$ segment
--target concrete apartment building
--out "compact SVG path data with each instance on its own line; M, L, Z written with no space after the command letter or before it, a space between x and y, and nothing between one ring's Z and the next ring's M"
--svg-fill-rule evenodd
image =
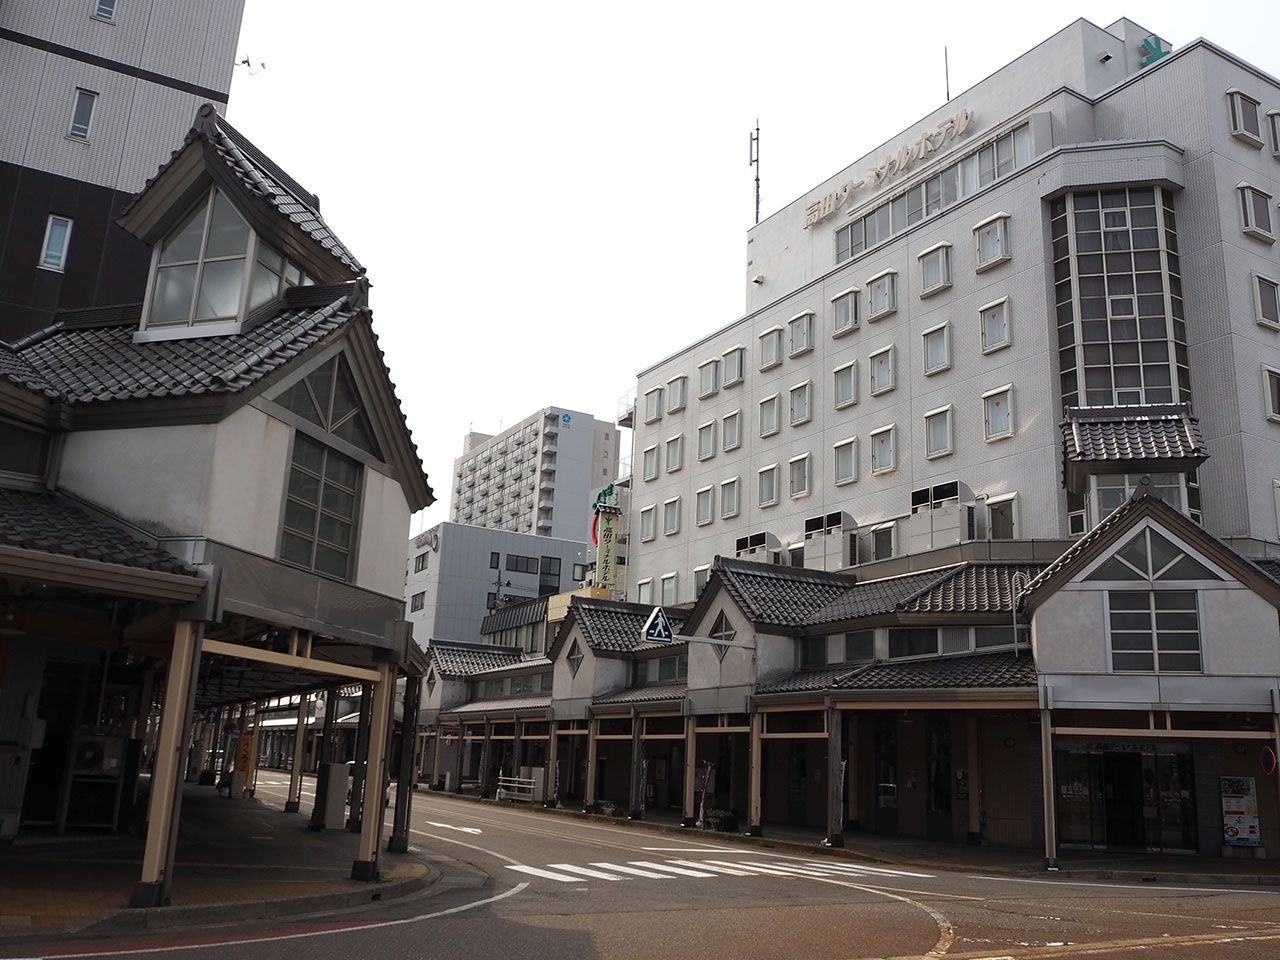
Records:
M1280 186L1280 81L1206 40L1173 51L1150 31L1122 18L1106 29L1079 20L889 139L749 231L745 315L641 371L637 387L628 599L645 603L694 601L718 556L797 564L829 572L892 557L918 568L917 555L967 542L993 557L1051 556L1109 515L1148 474L1158 495L1242 552L1257 554L1276 539L1280 478L1280 251L1275 244Z
M597 420L589 414L549 406L524 418L521 422L495 435L471 432L465 438L463 455L455 460L451 519L455 522L569 540L587 541L590 537L591 503L594 494L617 477L620 435L615 425Z
M174 4L155 0L85 0L77 5L37 0L8 0L0 8L0 262L0 339L11 340L51 323L55 310L127 304L145 284L152 251L113 221L123 206L179 144L202 102L214 103L225 114L244 0L193 0Z

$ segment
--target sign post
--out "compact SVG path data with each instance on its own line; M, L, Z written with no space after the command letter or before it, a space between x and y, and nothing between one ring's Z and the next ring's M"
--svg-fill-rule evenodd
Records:
M618 495L613 483L600 490L593 504L595 516L592 529L593 541L596 545L595 584L613 593L617 585L617 543L622 511Z

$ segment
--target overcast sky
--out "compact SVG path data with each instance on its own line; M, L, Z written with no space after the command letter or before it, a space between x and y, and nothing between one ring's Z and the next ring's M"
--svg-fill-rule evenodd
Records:
M1082 15L1103 27L1125 15L1179 46L1201 35L1280 75L1276 0L1243 0L1059 4L985 3L651 2L642 4L542 2L422 4L374 0L247 0L239 51L255 65L235 68L229 119L320 199L325 218L370 271L374 323L438 503L414 519L414 532L447 518L454 460L468 428L490 433L552 403L611 419L639 369L743 314L746 231L753 219L753 175L747 164L747 132L760 117L764 217L940 106L944 98L943 46L948 46L953 97Z

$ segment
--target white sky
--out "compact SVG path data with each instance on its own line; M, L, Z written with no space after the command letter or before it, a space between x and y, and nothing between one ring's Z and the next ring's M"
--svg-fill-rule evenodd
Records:
M255 74L236 67L229 119L320 199L326 219L369 270L374 323L438 502L414 521L414 532L447 518L454 459L469 428L492 433L543 406L557 404L611 420L640 369L743 313L746 231L753 219L752 173L747 164L747 133L759 116L762 132L762 217L768 215L933 110L944 100L943 45L949 48L952 97L1082 15L1103 27L1125 15L1179 46L1201 35L1278 75L1276 0L1084 2L1073 8L1027 3L825 3L803 0L626 4L574 2L412 3L395 0L247 0L238 56L252 58Z

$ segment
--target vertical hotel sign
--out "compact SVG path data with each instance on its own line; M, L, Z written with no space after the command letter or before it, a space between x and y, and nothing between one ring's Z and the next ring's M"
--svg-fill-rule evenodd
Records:
M621 516L621 509L617 492L611 483L601 490L593 502L594 517L592 530L593 540L596 546L596 558L595 585L613 591L617 583L617 542Z

